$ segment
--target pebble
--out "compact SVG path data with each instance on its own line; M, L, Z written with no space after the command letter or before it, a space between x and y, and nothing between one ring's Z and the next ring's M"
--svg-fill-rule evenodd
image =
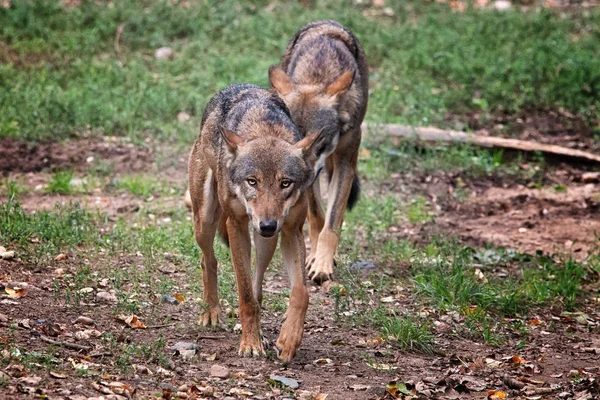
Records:
M169 47L161 47L155 51L155 58L160 59L166 59L172 56L173 52L173 50Z
M276 382L278 382L292 389L297 389L299 386L299 382L293 379L281 376L276 375L272 375L271 374L270 379Z
M213 364L210 369L210 375L213 377L221 378L222 379L226 379L230 376L230 372L229 368L226 367L221 365L215 364Z

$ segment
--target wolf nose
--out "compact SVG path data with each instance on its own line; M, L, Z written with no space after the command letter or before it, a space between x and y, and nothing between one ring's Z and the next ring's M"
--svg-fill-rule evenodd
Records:
M277 228L277 221L275 220L264 220L259 223L259 227L262 234L270 236L274 234Z

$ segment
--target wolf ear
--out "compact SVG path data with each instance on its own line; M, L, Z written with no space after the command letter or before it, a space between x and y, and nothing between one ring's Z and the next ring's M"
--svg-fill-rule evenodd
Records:
M290 93L293 89L293 85L290 79L280 66L271 66L269 69L269 76L270 86L280 94L284 96Z
M222 135L227 145L231 151L235 151L238 147L238 146L242 144L242 138L237 134L233 131L223 127L221 130Z
M315 149L318 143L320 143L322 138L324 137L324 130L320 130L318 131L314 131L310 133L301 140L296 143L295 146L303 151L303 154L308 154L315 153ZM317 156L316 154L313 155Z
M346 71L331 84L327 87L326 91L328 95L332 96L336 95L341 94L348 90L352 84L354 80L355 76L355 71Z

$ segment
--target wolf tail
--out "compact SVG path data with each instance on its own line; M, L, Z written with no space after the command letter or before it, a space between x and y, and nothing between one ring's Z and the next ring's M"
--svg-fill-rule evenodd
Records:
M360 182L358 176L355 174L353 179L351 188L347 204L347 210L352 210L359 198L361 189L360 186Z

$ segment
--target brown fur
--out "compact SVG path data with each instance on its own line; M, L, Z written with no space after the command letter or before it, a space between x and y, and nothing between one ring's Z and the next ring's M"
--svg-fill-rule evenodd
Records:
M231 254L236 276L240 305L239 310L242 332L239 354L257 356L265 354L261 336L260 319L263 277L277 244L277 233L281 232L281 250L291 285L290 304L276 344L280 358L285 364L293 358L302 340L304 320L308 304L308 293L305 283L305 251L302 229L307 213L306 192L314 180L314 145L321 136L315 135L302 139L283 102L272 93L253 85L232 85L215 95L204 112L200 135L192 149L189 161L189 187L196 240L202 251L204 298L207 308L201 315L201 324L216 326L221 322L217 287L217 262L213 248L214 237L218 228L231 244ZM251 246L249 222L253 227L256 250L254 274L251 274Z
M319 283L332 278L335 252L338 244L346 206L352 207L357 198L359 189L356 168L361 136L360 126L366 113L368 97L368 68L365 54L357 39L351 32L335 21L316 21L305 26L291 39L286 49L280 66L270 68L269 76L272 89L280 95L290 110L292 118L304 135L310 135L314 132L325 131L323 138L317 147L317 156L326 167L330 176L327 211L325 217L321 204L318 179L309 194L309 223L311 250L307 260L309 276L314 282Z

